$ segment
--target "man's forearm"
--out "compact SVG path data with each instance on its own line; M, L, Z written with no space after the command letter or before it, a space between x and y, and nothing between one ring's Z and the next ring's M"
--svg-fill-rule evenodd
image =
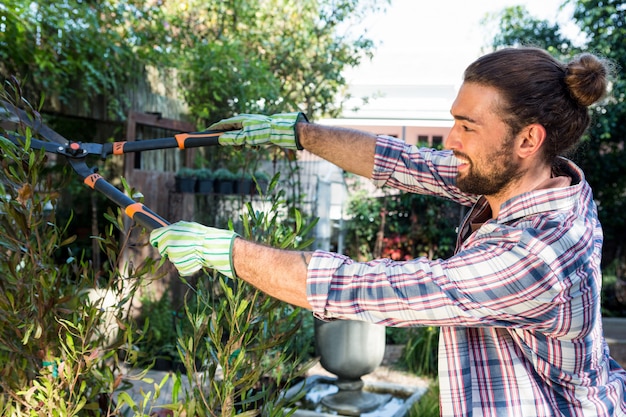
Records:
M376 143L376 136L368 133L351 129L313 124L304 122L296 123L296 129L300 143L306 150L315 154L347 171L367 178L371 178L374 163Z
M236 238L233 247L232 257L236 276L271 296L291 304L309 309L311 308L306 296L306 288L307 268L312 256L311 252L281 250L245 240L241 238Z
M236 276L271 296L300 307L311 309L306 293L307 268L312 256L311 252L283 250L237 238L233 245L232 258ZM296 126L299 141L304 148L347 171L371 179L375 156L376 135L350 129L299 122Z

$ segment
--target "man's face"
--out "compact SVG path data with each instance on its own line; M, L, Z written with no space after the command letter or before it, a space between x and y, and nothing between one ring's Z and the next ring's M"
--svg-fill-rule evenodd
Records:
M522 175L520 162L515 154L515 136L510 133L508 127L496 112L499 97L499 93L493 88L470 83L463 84L455 101L452 106L451 113L455 119L455 123L445 143L446 148L453 150L460 163L458 167L457 185L461 191L473 194L491 196L503 193L511 183Z

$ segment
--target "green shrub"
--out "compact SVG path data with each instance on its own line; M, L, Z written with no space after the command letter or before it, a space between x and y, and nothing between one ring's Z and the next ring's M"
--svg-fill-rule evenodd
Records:
M178 352L176 347L177 339L175 316L169 294L165 293L157 300L147 291L148 295L144 295L140 297L141 307L141 313L137 321L137 327L144 329L142 333L143 337L136 345L140 355L138 359L139 364L145 366L151 366L156 359L165 359L171 361L178 357Z
M401 358L402 363L410 371L421 376L436 376L438 371L438 353L439 327L427 326L429 327L416 327L411 329Z
M209 180L214 178L214 173L211 169L207 168L200 168L195 170L195 176L199 179L207 179Z
M67 183L68 172L49 169L44 152L30 149L30 131L23 131L24 143L20 146L1 138L0 204L0 336L0 415L41 415L52 416L113 415L123 406L124 400L115 405L110 401L114 391L121 387L123 376L119 373L118 348L132 342L134 333L127 321L127 302L141 282L141 277L151 268L150 261L135 267L128 266L122 275L118 267L118 255L124 249L114 238L124 226L121 214L108 213L107 217L111 222L102 235L94 237L104 255L102 268L95 270L83 253L73 253L69 248L75 237L66 235L71 219L56 218L54 210L61 190Z
M283 416L288 403L280 394L291 385L298 382L305 370L311 349L302 349L303 343L313 344L312 338L304 342L299 334L303 318L311 314L267 296L241 280L232 281L218 273L201 276L196 286L191 286L184 307L185 325L178 328L178 347L180 359L185 365L192 390L186 393L184 401L172 406L175 412L201 416L209 415L232 416L247 412L251 415ZM250 203L246 204L246 214L241 215L242 235L264 243L285 248L304 248L312 243L307 237L315 222L306 225L299 211L292 208L288 220L281 217L286 204L283 191L265 196L270 207L267 212L255 210ZM278 179L278 174L270 186L270 191L275 189ZM185 326L191 327L192 332L184 331ZM181 390L174 395L184 395Z
M192 168L186 167L181 167L176 173L176 177L181 178L197 178L197 170Z
M125 246L116 241L116 235L129 236L121 209L104 215L109 223L101 235L93 237L102 253L102 267L96 270L84 253L72 253L69 247L76 237L66 235L71 219L56 219L54 208L70 172L49 169L43 152L29 149L30 132L26 131L23 147L1 138L0 210L0 415L92 416L149 415L161 388L169 378L175 379L171 403L160 407L191 416L284 415L287 404L280 394L303 375L313 340L307 335L300 337L301 322L311 314L271 298L245 283L216 274L204 275L197 285L191 285L182 310L170 326L171 308L169 299L143 300L150 316L140 327L128 317L129 305L148 276L156 277L152 258L120 265ZM272 179L263 205L268 211L258 211L248 204L238 223L241 235L279 247L301 249L311 244L309 234L315 222L309 222L285 197L285 192L276 190L278 175ZM183 392L182 376L178 373L168 375L140 400L127 393L128 382L144 377L146 369L132 369L146 352L139 352L151 343L174 351L186 367L191 388ZM157 311L164 323L155 320Z

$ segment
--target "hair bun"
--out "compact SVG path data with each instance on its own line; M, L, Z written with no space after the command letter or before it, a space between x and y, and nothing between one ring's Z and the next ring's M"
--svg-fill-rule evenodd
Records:
M565 82L569 90L572 97L581 105L588 106L603 98L607 91L609 69L607 63L594 55L588 53L584 53L576 57L566 65L566 69Z

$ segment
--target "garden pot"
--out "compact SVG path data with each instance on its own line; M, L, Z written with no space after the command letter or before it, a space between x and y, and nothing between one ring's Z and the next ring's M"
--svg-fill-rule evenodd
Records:
M235 192L235 184L233 180L229 180L219 179L221 180L216 180L215 187L215 192L221 194L234 194Z
M203 194L208 194L213 193L214 189L214 180L212 179L200 179L197 181L196 188L198 193Z
M248 179L240 179L236 181L236 193L242 195L249 195L251 194L254 187L254 184L252 180Z
M186 193L196 193L196 178L188 178L176 177L175 180L176 188L177 192Z
M269 181L267 180L257 180L257 184L253 183L252 186L252 194L255 195L259 195L259 189L261 193L264 194L267 192L268 184L269 186Z
M315 319L315 343L322 367L338 377L336 384L339 389L337 393L322 398L322 404L344 415L357 416L375 409L389 398L377 394L362 391L364 384L361 377L375 370L382 362L385 350L385 327L361 321L338 320L327 322Z

